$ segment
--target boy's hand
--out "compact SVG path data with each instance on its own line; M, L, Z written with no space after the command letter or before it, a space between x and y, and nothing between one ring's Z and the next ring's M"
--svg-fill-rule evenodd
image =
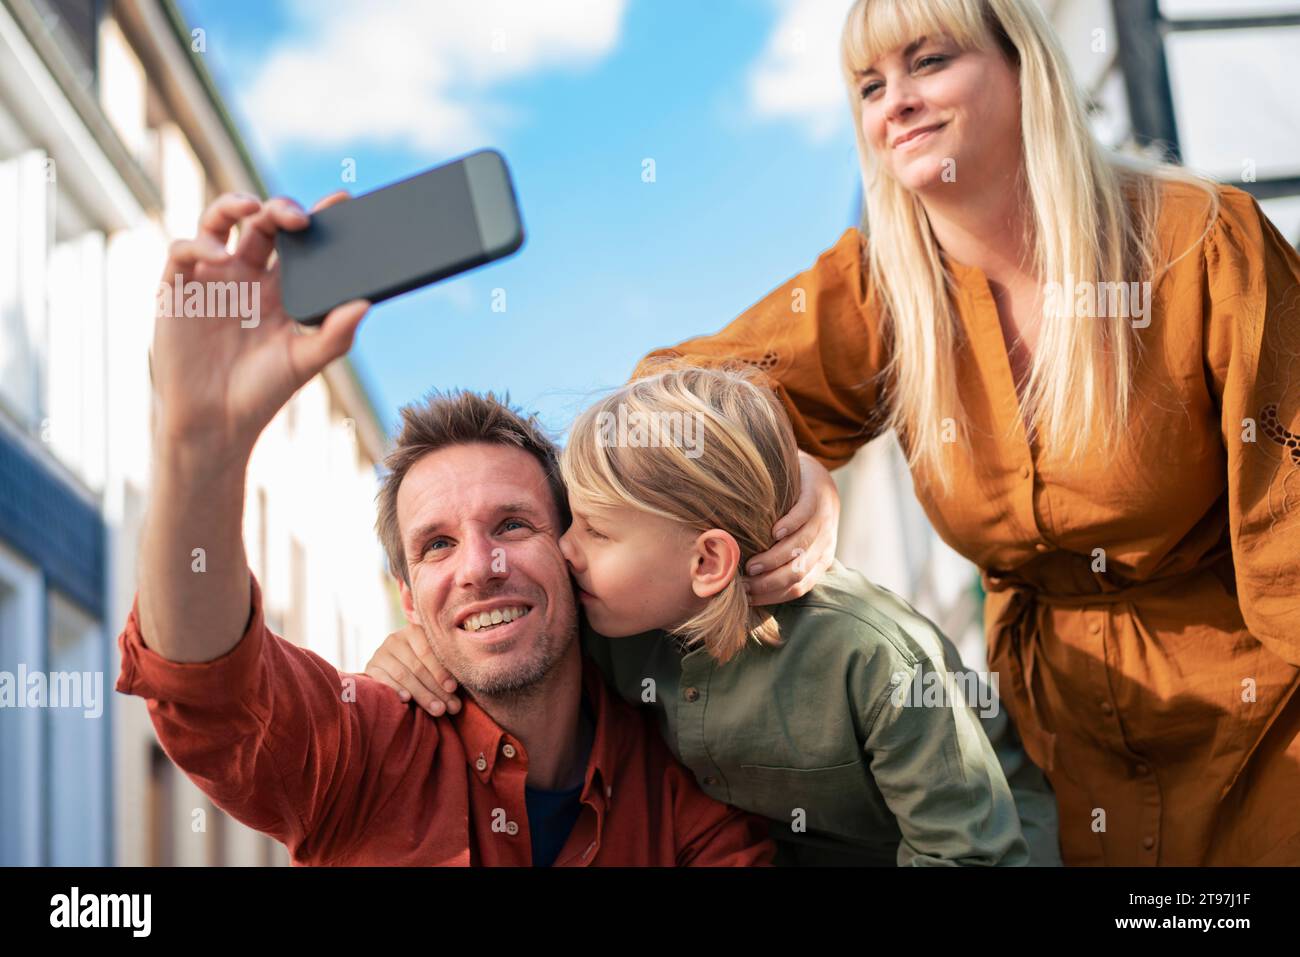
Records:
M457 713L461 707L461 701L456 693L457 683L433 652L423 629L408 623L403 629L389 635L366 666L365 674L394 689L404 702L412 699L432 715L439 716L445 713Z

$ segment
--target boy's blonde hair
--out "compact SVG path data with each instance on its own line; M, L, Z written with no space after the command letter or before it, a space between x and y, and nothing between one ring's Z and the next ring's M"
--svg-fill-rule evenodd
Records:
M732 535L740 549L740 566L735 577L700 613L672 631L693 647L703 646L714 659L725 663L751 639L762 645L780 644L779 626L767 608L752 606L740 580L747 561L772 546L775 522L792 508L801 493L798 448L786 414L776 397L758 383L753 369L740 363L700 369L670 357L654 362L651 373L622 387L588 409L575 419L559 465L570 495L600 507L631 508L672 520L698 532L718 528ZM615 435L610 426L657 423L658 431L637 436L630 427ZM618 441L624 431L632 441Z

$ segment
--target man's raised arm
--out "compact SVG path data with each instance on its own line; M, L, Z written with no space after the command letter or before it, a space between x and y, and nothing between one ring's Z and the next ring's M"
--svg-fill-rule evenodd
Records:
M174 662L207 662L225 655L238 643L250 616L250 578L242 535L245 476L252 449L262 430L298 389L348 349L369 303L361 299L335 308L316 332L304 332L282 309L279 264L268 266L278 229L304 229L309 218L293 201L277 198L264 203L249 195L223 194L204 211L196 237L173 242L161 281L150 364L154 392L153 433L153 487L142 534L138 602L142 640L154 652ZM175 315L174 303L253 302L253 316ZM314 211L348 198L340 191L317 203ZM232 254L226 247L234 225L240 224L238 245ZM204 295L189 296L197 281Z

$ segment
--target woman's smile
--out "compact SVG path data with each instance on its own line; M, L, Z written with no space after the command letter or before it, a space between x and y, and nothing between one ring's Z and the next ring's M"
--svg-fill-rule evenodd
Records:
M945 122L913 130L903 134L894 140L894 149L905 151L915 148L920 144L929 140L947 125Z

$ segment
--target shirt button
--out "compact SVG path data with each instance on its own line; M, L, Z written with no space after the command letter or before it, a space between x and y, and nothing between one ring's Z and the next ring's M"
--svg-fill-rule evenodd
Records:
M506 831L509 835L513 836L518 833L518 824L514 821L508 821L506 825Z
M700 695L698 690L694 687L689 687L685 689L684 694L685 700L689 702L693 702L697 701Z
M718 782L715 776L707 776L703 779L703 783L708 786L715 786Z
M502 749L503 755L507 758L514 758L516 754L516 750L511 743L506 743Z
M1035 543L1035 550L1040 553L1044 553L1048 551L1049 547L1046 543L1042 542Z
M1090 633L1094 634L1094 635L1098 634L1102 631L1102 627L1100 623L1093 622L1090 627Z
M1027 466L1023 466L1020 470L1020 477L1023 479L1028 479L1031 473L1031 469Z
M1149 767L1144 763L1139 763L1136 767L1136 772L1140 775L1146 775L1149 771Z
M1107 701L1102 701L1100 707L1103 714L1110 715L1113 713L1114 709L1112 705Z
M478 771L484 771L487 767L487 763L485 758L481 753L475 761L475 766Z
M1156 843L1155 838L1147 835L1143 840L1142 844L1145 849L1150 850L1154 848Z

